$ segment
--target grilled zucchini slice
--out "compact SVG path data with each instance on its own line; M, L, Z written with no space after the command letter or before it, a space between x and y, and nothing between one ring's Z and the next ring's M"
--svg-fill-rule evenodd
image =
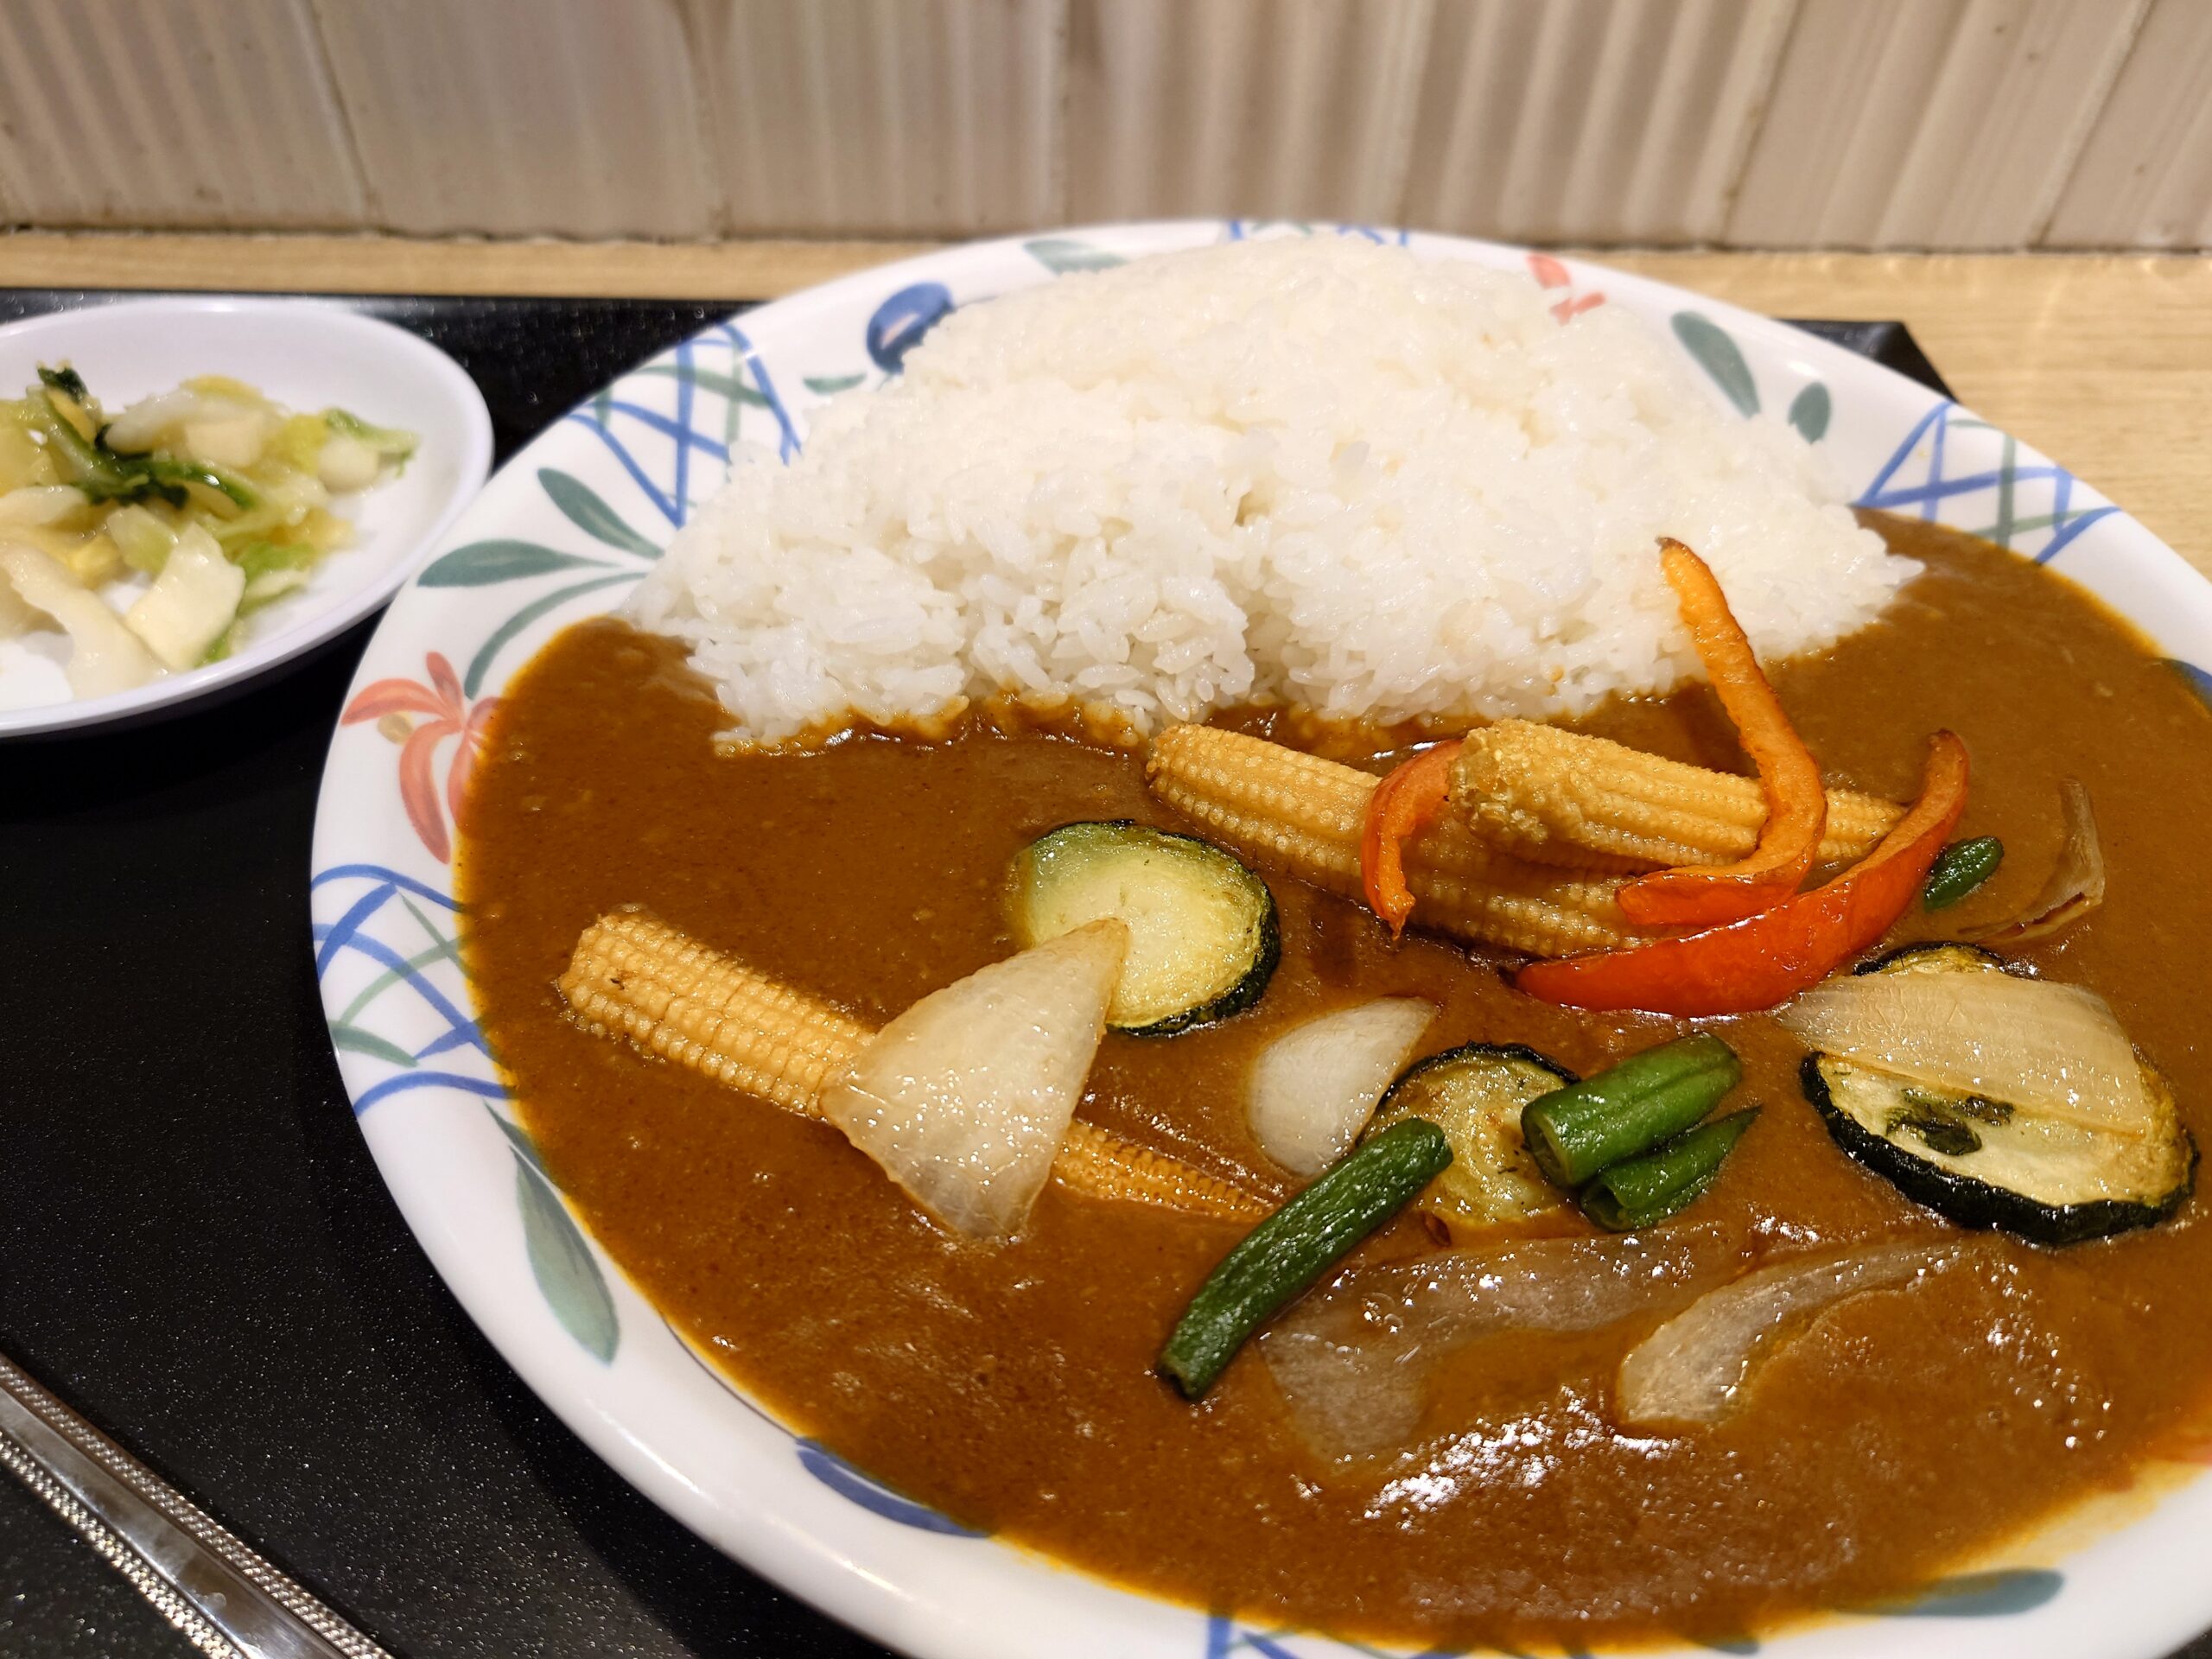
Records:
M1816 1051L1801 1065L1801 1085L1836 1142L1854 1160L1889 1180L1908 1197L1964 1227L2000 1230L2042 1244L2069 1244L2154 1224L2172 1214L2191 1192L2196 1158L2196 1143L2180 1124L2171 1090L2150 1066L2143 1069L2157 1111L2152 1132L2137 1138L2030 1116L2003 1102L1926 1087L1878 1069ZM1861 973L2009 972L2003 959L1975 946L1948 943L1907 947L1866 965Z
M1121 919L1131 929L1129 952L1108 1015L1109 1027L1135 1035L1165 1036L1230 1018L1258 1002L1281 960L1277 906L1264 880L1233 855L1198 837L1118 820L1071 823L1041 836L1016 855L1009 875L1009 915L1017 942L1025 949L1107 917Z
M1476 1043L1449 1049L1416 1062L1396 1079L1378 1106L1370 1135L1408 1118L1421 1118L1441 1128L1452 1148L1452 1160L1414 1200L1414 1207L1443 1225L1455 1240L1563 1205L1571 1196L1546 1179L1523 1141L1522 1111L1531 1101L1580 1081L1573 1074L1531 1048Z

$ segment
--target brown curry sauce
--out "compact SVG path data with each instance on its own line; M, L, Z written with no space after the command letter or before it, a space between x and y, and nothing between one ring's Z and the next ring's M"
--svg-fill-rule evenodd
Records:
M482 1020L550 1169L607 1248L658 1306L757 1398L880 1480L956 1517L1158 1594L1319 1629L1451 1646L1734 1637L1810 1609L1865 1603L1943 1572L2088 1494L2119 1488L2199 1407L2212 1357L2212 1241L2194 1202L2156 1230L2058 1251L2006 1244L2015 1274L1859 1298L1831 1312L1764 1367L1731 1421L1679 1434L1623 1433L1607 1416L1612 1370L1649 1320L1576 1338L1487 1343L1460 1357L1421 1450L1368 1465L1319 1463L1292 1433L1265 1368L1247 1356L1194 1408L1150 1373L1164 1333L1237 1231L1221 1224L1046 1192L1020 1239L995 1248L949 1238L837 1135L572 1027L551 984L588 921L634 901L715 946L877 1020L1010 950L1001 893L1008 858L1036 833L1077 817L1177 822L1145 791L1139 758L1060 736L975 731L937 745L858 734L811 755L716 757L710 740L727 718L671 644L601 620L565 632L511 686L477 772L459 868ZM2101 993L2175 1089L2198 1140L2212 1132L2212 1060L2200 1035L2212 935L2195 827L2212 823L2212 718L2179 677L2074 587L1984 543L1919 524L1876 519L1891 544L1929 563L1885 620L1775 677L1830 779L1907 798L1936 726L1967 738L1976 772L1963 835L2002 835L2006 861L1990 886L1940 918L1910 915L1898 937L1932 936L2017 909L2041 882L2059 841L2057 780L2077 775L2094 797L2111 875L2103 910L2030 959ZM1673 1021L1566 1013L1512 993L1482 959L1414 936L1397 949L1363 911L1280 879L1283 964L1256 1011L1170 1039L1107 1038L1082 1113L1112 1130L1283 1192L1244 1128L1240 1086L1255 1048L1314 1012L1373 995L1418 995L1442 1007L1423 1052L1473 1039L1528 1043L1583 1072L1666 1037ZM1798 1045L1765 1019L1726 1022L1763 1116L1693 1215L1743 1229L1750 1254L1951 1231L1839 1153L1797 1091ZM1610 709L1586 725L1642 747L1724 767L1743 764L1708 692ZM1426 1248L1410 1218L1368 1249Z

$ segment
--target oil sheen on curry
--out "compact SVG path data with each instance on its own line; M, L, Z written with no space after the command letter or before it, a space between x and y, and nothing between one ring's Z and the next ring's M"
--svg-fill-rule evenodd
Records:
M1873 625L1762 675L1694 557L1669 565L1710 683L1555 727L1502 721L1443 743L1250 709L1115 746L1065 726L976 717L933 739L860 729L802 752L719 753L728 716L673 642L605 620L561 634L510 690L480 763L460 861L483 1023L549 1168L606 1248L685 1335L754 1397L878 1479L954 1518L1159 1595L1313 1630L1447 1649L1736 1638L1987 1562L2059 1509L2136 1483L2190 1427L2212 1361L2212 1243L2190 1196L2212 1071L2197 1031L2212 954L2194 826L2212 821L2212 719L2181 677L2067 582L1948 530L1869 518L1925 569Z

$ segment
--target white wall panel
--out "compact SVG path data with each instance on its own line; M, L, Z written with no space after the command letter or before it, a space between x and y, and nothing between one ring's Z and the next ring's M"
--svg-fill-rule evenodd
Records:
M727 197L727 227L735 232L971 233L1052 222L1060 216L1059 127L1065 0L684 0L708 118L712 163Z
M2212 0L0 0L0 226L390 229L413 233L696 238L747 235L957 237L1088 219L1211 213L1402 224L1535 241L1774 247L2212 247Z
M721 227L721 199L710 178L688 45L675 0L316 0L331 64L368 182L372 223L404 232L705 237Z
M362 222L363 186L305 0L0 0L0 204L12 219L50 226L346 227Z
M1365 222L1395 221L1402 204L1422 57L1428 40L1429 0L1071 0L1067 72L1067 217L1076 221L1210 213L1288 219L1328 217Z
M1439 0L1414 140L1404 217L1410 224L1514 238L1684 242L1718 237L1797 1L1786 0Z
M2147 0L1802 0L1725 238L1736 245L1987 248L2025 245L2042 231L2133 41Z
M2060 197L2044 241L2055 246L2212 247L2212 4L2203 0L2155 0Z

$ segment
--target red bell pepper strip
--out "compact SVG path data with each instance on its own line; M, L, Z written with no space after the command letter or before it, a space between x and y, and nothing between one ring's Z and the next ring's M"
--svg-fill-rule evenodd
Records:
M1733 921L1765 909L1796 893L1813 868L1825 829L1827 802L1818 764L1792 725L1759 664L1713 572L1700 556L1677 540L1661 538L1662 568L1678 598L1681 613L1719 698L1758 772L1769 810L1754 849L1745 859L1722 866L1686 867L1651 873L1624 886L1618 898L1623 914L1640 926L1708 925Z
M1401 936L1416 900L1404 881L1402 844L1437 821L1448 800L1452 764L1461 750L1459 741L1440 744L1405 762L1386 775L1370 799L1363 822L1361 867L1363 890L1370 907L1391 927L1394 938Z
M1867 857L1825 885L1736 923L1624 950L1529 963L1515 976L1517 988L1544 1001L1592 1010L1635 1009L1684 1017L1741 1014L1772 1007L1816 982L1876 942L1913 902L1936 858L1958 823L1967 796L1969 766L1965 745L1947 730L1933 736L1920 798Z

